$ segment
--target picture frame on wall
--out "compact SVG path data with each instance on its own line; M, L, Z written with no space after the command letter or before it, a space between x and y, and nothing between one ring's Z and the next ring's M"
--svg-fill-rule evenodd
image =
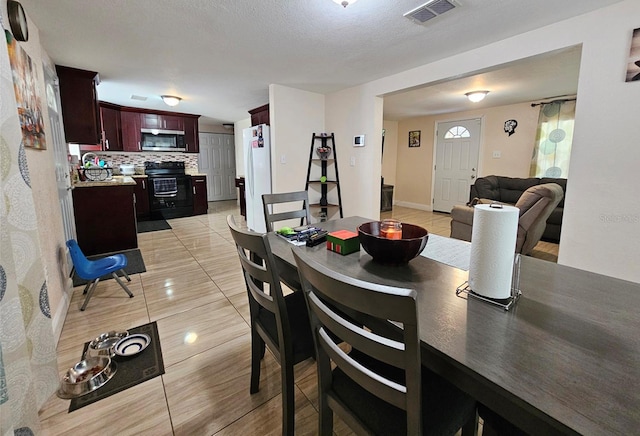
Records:
M421 132L420 130L416 130L414 131L409 131L409 137L408 146L411 147L420 147L420 138Z
M630 51L627 67L626 78L626 82L636 81L640 80L640 28L638 28L633 30Z

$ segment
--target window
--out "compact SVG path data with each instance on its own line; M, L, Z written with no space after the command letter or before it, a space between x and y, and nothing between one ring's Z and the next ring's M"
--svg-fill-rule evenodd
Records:
M465 127L461 126L454 126L447 131L444 136L445 139L462 138L468 138L471 136L470 133Z

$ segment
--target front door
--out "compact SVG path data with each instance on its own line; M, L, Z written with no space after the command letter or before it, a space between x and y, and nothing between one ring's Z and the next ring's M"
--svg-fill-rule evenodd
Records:
M437 133L435 175L433 205L433 210L436 211L449 213L454 205L467 203L469 199L470 185L474 183L477 174L481 125L481 119L475 119L437 123Z
M199 133L199 170L205 173L207 177L207 185L208 201L215 201L235 199L236 195L235 178L236 174L235 165L235 147L233 135L216 133Z

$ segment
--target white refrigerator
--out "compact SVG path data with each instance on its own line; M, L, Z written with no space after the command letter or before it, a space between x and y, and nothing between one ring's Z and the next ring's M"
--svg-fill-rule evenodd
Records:
M251 230L263 233L267 231L264 216L262 199L262 195L271 193L271 169L270 136L269 126L265 124L261 124L243 130L245 182L246 216L247 225Z

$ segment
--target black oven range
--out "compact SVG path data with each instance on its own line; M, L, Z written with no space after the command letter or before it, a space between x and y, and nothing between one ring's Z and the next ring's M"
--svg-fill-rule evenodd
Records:
M185 162L175 161L156 162L148 161L145 164L145 173L148 177L150 208L151 219L168 219L193 215L193 206L192 185L191 176L185 174Z

